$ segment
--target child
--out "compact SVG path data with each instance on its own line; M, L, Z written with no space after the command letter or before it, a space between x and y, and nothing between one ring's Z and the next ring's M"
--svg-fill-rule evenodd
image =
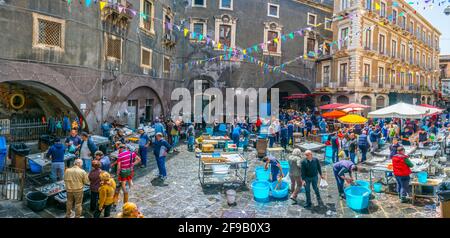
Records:
M280 162L274 157L272 156L266 156L263 160L265 163L265 170L267 170L270 163L271 167L272 181L277 181L278 177L278 175L281 171L281 178L284 177Z

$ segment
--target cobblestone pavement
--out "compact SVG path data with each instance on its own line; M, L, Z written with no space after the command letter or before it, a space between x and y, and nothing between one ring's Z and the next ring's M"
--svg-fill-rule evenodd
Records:
M277 201L271 201L267 203L261 203L254 201L250 185L255 178L254 169L256 165L261 165L253 152L248 152L249 164L247 186L223 185L201 186L198 177L198 160L192 152L186 152L186 145L180 145L180 153L172 154L167 162L168 178L164 185L156 178L157 172L153 157L149 155L151 164L148 168L138 171L130 196L130 201L137 203L145 217L160 218L209 218L232 217L281 218L285 217L296 218L324 218L328 217L349 218L391 218L436 217L437 213L433 201L419 200L415 205L399 203L397 196L383 193L375 193L370 202L369 208L365 211L359 212L354 211L347 207L345 200L339 199L336 185L331 166L325 166L324 171L329 187L320 190L325 206L321 207L315 206L311 209L303 208L305 196L303 191L299 196L299 202L295 205L291 200ZM0 202L0 217L64 217L64 208L59 208L54 204L50 203L44 211L36 213L27 208L24 202ZM227 206L225 191L229 186L237 190L236 201L236 206ZM88 202L85 202L83 212L84 217L93 217L88 211ZM367 179L367 173L359 173L358 179ZM313 205L317 205L316 201L313 195ZM323 155L317 154L320 159Z

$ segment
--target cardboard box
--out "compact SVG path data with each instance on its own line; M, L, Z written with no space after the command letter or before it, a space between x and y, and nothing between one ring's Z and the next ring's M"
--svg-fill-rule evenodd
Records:
M210 153L214 152L214 146L211 144L203 144L202 147L202 152L206 153Z

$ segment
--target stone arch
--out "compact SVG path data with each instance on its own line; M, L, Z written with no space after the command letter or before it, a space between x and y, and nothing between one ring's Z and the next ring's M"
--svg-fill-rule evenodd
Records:
M320 98L320 104L323 105L330 104L331 102L331 97L328 95L322 95Z
M385 107L386 105L386 98L383 96L378 96L376 99L376 108L377 110Z
M348 104L349 102L349 98L347 96L343 95L339 95L338 97L337 95L337 103Z
M288 108L304 110L308 108L313 109L315 105L314 104L314 98L312 97L310 88L302 82L295 80L283 80L281 81L273 82L271 86L266 88L279 88L279 98L280 108ZM284 99L289 96L293 96L294 95L304 95L304 98L294 99ZM270 98L270 92L267 97Z
M427 99L427 104L432 105L432 100L430 96L428 96Z

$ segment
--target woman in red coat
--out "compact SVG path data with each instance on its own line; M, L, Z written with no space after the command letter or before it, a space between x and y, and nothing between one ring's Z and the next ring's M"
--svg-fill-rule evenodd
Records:
M402 203L404 203L407 201L406 198L409 188L411 169L414 165L412 163L409 159L409 156L405 154L405 149L401 146L397 148L397 154L392 157L393 171L394 174L397 182L397 190Z

